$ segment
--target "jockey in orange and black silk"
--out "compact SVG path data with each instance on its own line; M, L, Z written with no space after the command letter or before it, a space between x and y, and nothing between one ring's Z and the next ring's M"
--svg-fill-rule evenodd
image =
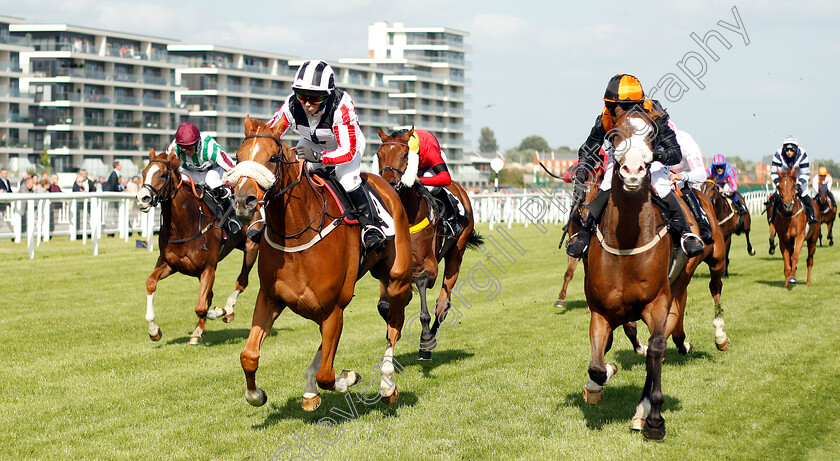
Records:
M821 166L818 170L818 175L815 175L813 182L813 187L815 191L815 198L822 196L827 198L832 207L836 207L836 202L831 189L833 180L831 175L828 172L827 167Z
M669 116L658 101L646 98L641 84L636 77L626 74L616 74L609 82L603 98L605 104L601 114L597 117L588 137L578 152L580 164L575 173L575 198L580 201L585 194L586 184L590 177L590 173L600 158L599 149L606 144L611 157L613 148L607 134L613 129L617 108L649 114L655 111L663 112L661 116L655 120L656 136L652 141L653 161L650 166L651 184L660 198L667 202L668 208L660 207L673 233L679 237L682 248L690 258L699 255L705 247L700 237L692 233L676 197L672 191L668 166L680 163L683 157L675 133L668 125ZM578 259L586 252L595 226L599 221L606 207L611 186L613 169L615 162L611 160L608 164L598 195L587 205L590 212L574 242L570 242L567 247L567 254Z
M414 132L408 142L409 150L408 164L404 176L408 178L416 177L423 186L430 191L432 195L443 203L446 210L443 217L447 233L454 236L458 234L461 230L458 220L461 207L456 197L446 188L451 184L452 180L445 161L445 156L435 136L430 132L414 128Z

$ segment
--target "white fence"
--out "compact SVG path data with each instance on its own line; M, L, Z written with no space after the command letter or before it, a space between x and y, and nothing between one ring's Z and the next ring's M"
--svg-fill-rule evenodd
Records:
M135 197L132 193L109 192L86 193L78 192L66 193L65 192L32 194L28 193L0 193L0 239L9 238L19 244L25 236L27 243L29 260L34 258L35 248L48 241L52 236L67 235L72 240L80 239L84 245L90 238L92 245L92 254L98 255L98 240L104 234L116 235L128 241L131 233L137 232L148 241L149 252L152 248L152 239L148 237L159 228L159 209L155 208L151 213L141 213L135 204Z

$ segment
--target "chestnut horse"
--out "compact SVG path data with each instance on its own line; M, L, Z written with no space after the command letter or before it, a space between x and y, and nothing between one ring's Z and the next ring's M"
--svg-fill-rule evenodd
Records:
M259 246L245 238L244 231L223 241L223 230L219 228L218 221L202 199L205 192L198 192L202 188L187 180L181 180L180 169L181 161L175 153L155 155L153 148L149 155L149 163L142 172L144 183L136 195L137 207L145 213L160 202L162 219L159 236L159 256L153 272L146 280L147 298L146 318L150 338L154 341L160 340L162 334L160 328L155 324L154 295L158 282L173 273L177 272L200 278L200 292L195 311L199 319L196 327L189 340L190 345L201 344L206 320L222 317L226 324L234 319L234 309L238 296L248 286L248 276L257 257ZM227 299L225 307L210 310L217 264L236 247L244 252L243 264L234 291Z
M357 279L368 271L382 283L378 309L387 324L385 353L380 365L380 396L386 404L395 404L398 394L397 386L391 379L394 373L393 358L395 344L400 336L404 320L404 309L411 296L411 249L407 217L396 193L386 182L376 175L362 175L363 179L376 190L394 221L394 239L388 241L381 251L368 254L360 268L360 261L363 257L359 226L347 225L337 204L323 184L309 173L308 164L297 161L294 150L280 141L280 124L274 127L246 117L244 123L246 137L237 153L239 164L225 176L235 186L234 207L240 220L252 219L259 203L264 203L266 229L262 237L262 254L258 266L260 282L250 333L240 357L247 385L246 400L254 406L262 406L268 397L256 384L255 377L259 362L261 347L274 322L286 307L319 325L322 341L311 363L306 369L302 409L314 411L322 403L318 388L344 393L361 379L358 373L346 370L336 379L333 363L342 330L344 309L352 300Z
M819 225L826 224L827 226L827 238L830 246L834 245L832 231L837 212L837 206L833 205L826 194L818 194L814 199L814 206L820 210L820 214ZM820 229L819 242L820 246L822 246L822 235Z
M646 359L646 380L631 428L641 430L646 438L661 439L665 437L665 423L660 410L664 400L661 388L662 361L665 354L669 311L673 298L668 277L668 269L674 249L672 238L665 228L659 229L661 215L653 201L649 170L653 154L649 139L653 126L647 115L636 112L624 112L620 111L611 140L620 159L614 164L610 197L600 223L592 237L587 256L584 260L586 298L591 312L590 325L591 359L588 369L589 379L584 389L584 399L589 403L599 403L603 397L603 387L617 370L617 365L605 363L604 356L611 346L612 331L619 326L640 319L644 320L651 332ZM653 118L662 114L654 111Z
M740 217L734 209L730 199L724 195L714 180L708 179L701 185L701 190L706 197L710 200L714 207L714 214L722 231L725 242L726 269L723 277L728 279L729 273L728 269L730 260L729 256L733 234L738 235L745 233L748 254L754 256L756 252L751 245L749 236L751 224L751 218L749 212ZM745 204L743 197L736 192L742 204Z
M411 238L413 280L420 296L420 320L422 327L418 355L418 360L431 360L432 350L437 346L436 333L443 322L451 305L450 299L452 289L457 281L463 257L467 248L478 248L484 241L474 229L474 219L470 200L465 191L458 183L454 181L446 188L455 195L465 208L466 216L461 222L462 232L453 238L443 232L443 218L434 215L430 204L423 198L430 193L419 190L424 186L412 178L404 177L408 164L409 140L413 133L413 129L405 133L385 134L380 128L379 133L382 144L377 153L380 175L396 190L408 216ZM444 275L440 292L435 305L435 322L430 329L431 318L427 305L426 290L434 287L438 274L441 258L445 261Z
M821 215L820 209L815 207L817 225L808 225L803 205L798 195L796 187L797 180L792 172L779 173L780 178L778 189L781 204L776 212L772 223L779 238L779 247L782 253L784 261L785 287L789 288L797 282L796 275L796 269L803 244L806 240L808 244L807 269L807 278L806 285L811 286L811 272L819 236L819 222Z

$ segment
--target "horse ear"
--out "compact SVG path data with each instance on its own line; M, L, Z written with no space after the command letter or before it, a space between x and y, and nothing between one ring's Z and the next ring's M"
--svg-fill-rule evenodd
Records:
M414 135L415 131L415 128L413 124L412 127L406 134L406 137L409 138Z
M386 133L380 128L378 130L378 134L381 140L384 142L387 138L388 137Z
M149 153L149 159L152 160L155 158L155 150L152 148Z
M245 134L249 133L252 129L252 123L249 114L245 118L244 122Z
M181 160L175 152L174 151L169 154L168 154L166 158L166 162L174 169L175 169L179 168L181 164Z

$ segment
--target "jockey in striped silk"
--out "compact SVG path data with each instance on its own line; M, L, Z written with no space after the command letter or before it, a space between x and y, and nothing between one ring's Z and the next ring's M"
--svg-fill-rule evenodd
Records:
M800 200L802 201L809 224L815 224L817 221L812 201L808 193L810 178L809 160L806 151L799 146L797 138L791 135L787 135L783 141L783 146L774 155L771 165L771 178L774 184L778 187L780 180L779 173L794 171L798 173L798 182L797 186ZM774 193L770 200L774 205L771 210L770 218L771 222L775 214L778 200L778 193Z

